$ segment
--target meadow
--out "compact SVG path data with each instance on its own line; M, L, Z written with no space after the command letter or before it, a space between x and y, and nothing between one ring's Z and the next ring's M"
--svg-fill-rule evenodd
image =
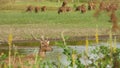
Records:
M31 39L30 32L31 34L31 32L35 34L35 36L44 35L50 37L59 37L59 35L63 30L65 33L65 35L72 36L94 35L96 28L98 28L100 36L101 35L105 35L109 33L110 32L106 31L110 29L112 25L113 24L108 21L110 20L109 13L105 12L101 12L99 16L97 17L95 17L93 16L96 11L95 10L89 11L83 14L80 12L75 12L74 9L75 11L74 5L78 5L82 3L69 3L68 5L72 7L72 11L71 12L59 14L57 12L59 6L60 8L61 3L55 2L43 2L39 3L33 2L17 2L14 4L8 4L3 8L1 8L0 13L0 33L2 37L0 37L5 39L9 33L13 33L15 39ZM34 11L32 12L25 12L26 8L29 5L36 5L43 6L43 5L47 6L47 10L48 9L46 12L42 12L36 13ZM119 17L120 15L120 10L118 10L117 13L118 21L120 21Z

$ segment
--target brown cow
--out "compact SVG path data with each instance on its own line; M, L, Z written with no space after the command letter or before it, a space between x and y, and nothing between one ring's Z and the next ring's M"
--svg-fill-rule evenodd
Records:
M42 6L41 9L42 12L45 12L47 10L46 6Z

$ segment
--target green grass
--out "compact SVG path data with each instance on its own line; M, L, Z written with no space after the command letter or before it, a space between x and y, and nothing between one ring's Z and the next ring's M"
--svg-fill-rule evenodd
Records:
M88 11L84 14L83 14L79 12L75 12L73 7L73 11L66 13L58 14L57 11L58 7L62 4L61 3L53 2L43 2L39 3L33 2L32 3L28 2L18 2L13 5L10 6L6 6L8 7L3 9L5 10L0 10L0 38L6 38L10 32L16 37L14 38L21 39L22 38L26 39L31 37L30 34L31 30L37 36L42 35L46 35L50 37L59 36L62 31L65 31L65 35L69 36L73 36L90 35L94 35L95 33L96 25L97 25L99 30L99 34L108 34L108 32L106 32L106 29L110 29L110 28L112 25L113 24L107 21L110 19L109 14L105 12L101 12L98 18L93 17L93 13L94 15L95 11ZM26 6L30 4L35 5L45 5L50 8L45 12L34 13L34 12L29 13L25 12ZM117 13L118 20L119 22L120 21L120 10L118 10ZM71 6L71 7L75 4L70 3L69 6ZM54 11L49 9L52 9L55 8ZM82 4L80 3L75 3L78 4Z
M43 24L52 25L56 25L63 26L72 25L73 28L73 26L78 27L96 27L96 25L99 25L99 27L109 27L111 25L108 21L109 19L108 15L103 13L104 14L102 14L97 18L95 18L93 17L94 11L88 11L87 13L83 14L79 12L72 12L60 14L57 14L57 11L49 11L45 12L33 13L35 12L29 13L23 11L23 12L18 11L20 12L14 11L5 11L7 12L1 11L0 14L0 25L11 25L16 24L16 25L20 24L24 25L25 24L40 24L45 25ZM69 26L67 27L72 27L70 26Z

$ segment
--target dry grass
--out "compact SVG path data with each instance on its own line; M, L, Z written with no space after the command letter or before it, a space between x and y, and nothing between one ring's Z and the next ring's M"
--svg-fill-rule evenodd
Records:
M3 40L7 39L9 33L12 33L13 35L13 40L28 40L32 39L31 33L33 33L36 37L40 38L41 35L43 35L49 38L58 38L62 37L60 35L62 31L64 31L64 35L67 36L73 36L71 37L76 36L84 36L91 35L95 35L96 29L94 28L76 28L78 27L74 28L61 28L60 26L58 27L49 27L46 25L31 24L26 24L28 25L20 25L22 26L18 25L20 26L13 25L9 26L11 25L0 25L0 39ZM110 33L106 30L109 28L98 28L98 34L101 35L105 35Z

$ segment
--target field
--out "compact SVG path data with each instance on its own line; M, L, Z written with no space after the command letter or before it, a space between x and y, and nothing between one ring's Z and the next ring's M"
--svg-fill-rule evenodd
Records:
M79 2L72 3L68 3L68 6L72 7L72 11L67 13L58 14L57 12L59 7L61 6L62 2L51 2L47 1L43 2L30 2L26 1L26 2L21 1L20 3L19 1L13 4L9 3L5 5L0 6L0 37L1 41L3 40L7 40L8 34L12 33L14 37L14 40L28 40L32 39L31 34L33 34L37 37L40 38L41 35L43 35L49 38L60 38L61 36L60 37L61 32L64 32L64 35L67 36L71 37L78 36L94 36L97 28L98 30L98 34L101 35L109 35L109 31L111 30L112 24L113 23L109 22L110 18L110 13L104 11L100 13L98 17L94 17L96 10L88 11L87 9L87 12L83 14L80 12L75 12L75 6L81 5L82 3L83 2L77 3ZM47 11L45 12L41 12L35 13L34 11L32 12L25 12L26 9L28 5L39 6L47 6ZM118 24L120 24L119 22L120 20L119 15L120 17L120 10L118 9L116 13L118 14L116 14L118 18ZM120 34L118 33L114 33L118 35ZM87 7L87 5L85 2L84 5L85 3Z
M12 5L8 4L6 9L6 6L3 10L3 7L0 11L0 35L2 36L1 39L5 39L8 35L10 33L12 33L14 37L15 40L31 39L31 34L32 32L35 36L40 37L42 35L44 35L51 38L54 37L60 37L60 34L63 30L65 34L65 35L70 36L79 36L94 35L95 33L96 27L99 31L100 36L101 35L105 35L109 33L109 31L107 30L111 29L112 23L109 22L110 19L109 14L110 13L105 12L101 12L99 16L96 18L93 16L95 12L94 10L90 11L87 11L87 12L83 14L79 12L75 12L74 9L74 4L70 3L69 6L73 7L73 10L71 12L59 14L57 12L58 7L62 4L61 3L53 2L41 2L40 6L46 5L47 7L48 5L48 10L45 12L33 13L35 12L25 12L27 5L31 5L29 4L35 5L39 5L39 3L33 3L27 2L29 3L23 2L18 2ZM117 13L117 17L119 17L120 15L120 10L118 10ZM79 5L79 3L76 3L76 5ZM120 18L118 18L118 21L120 21ZM9 5L11 6L8 6Z

